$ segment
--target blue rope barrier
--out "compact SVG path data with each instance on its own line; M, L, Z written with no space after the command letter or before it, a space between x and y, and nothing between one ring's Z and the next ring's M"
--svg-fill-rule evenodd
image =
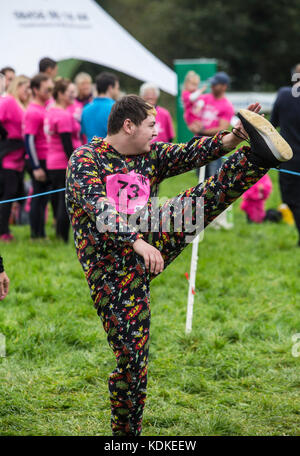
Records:
M59 192L64 191L65 191L66 188L60 188L62 189L52 190L47 192L36 194L31 195L23 197L12 199L8 200L0 201L0 204L16 202L17 201L38 197L42 196ZM300 176L300 173L298 172L282 169L272 168L270 169L275 170L279 172L282 172L294 175Z
M295 171L288 170L282 169L272 168L270 169L275 170L279 172L283 172L286 173L300 176L300 173Z
M13 202L27 199L32 198L33 198L50 194L56 193L58 192L65 191L65 188L61 188L63 189L52 190L47 192L36 194L30 195L23 197L8 200L0 201L0 204L9 203Z

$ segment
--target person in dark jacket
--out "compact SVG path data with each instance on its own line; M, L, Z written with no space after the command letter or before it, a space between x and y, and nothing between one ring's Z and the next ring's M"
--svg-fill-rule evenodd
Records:
M271 116L271 123L276 127L280 127L280 133L284 139L288 142L294 153L293 157L289 162L281 163L280 168L283 171L279 173L279 180L281 195L283 203L287 204L292 212L294 217L299 236L298 243L300 247L300 176L285 172L285 171L300 172L300 64L297 64L292 71L292 79L293 85L280 88L278 92Z

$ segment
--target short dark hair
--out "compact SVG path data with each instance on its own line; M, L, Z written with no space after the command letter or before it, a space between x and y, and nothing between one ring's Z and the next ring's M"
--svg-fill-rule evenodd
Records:
M42 58L39 63L39 72L46 72L48 68L54 69L57 65L57 62L54 60L48 57L44 57L46 58Z
M67 89L70 84L71 84L71 80L63 78L59 78L61 79L56 80L54 86L53 93L53 97L56 101L58 98L58 94L60 93L64 93Z
M119 80L117 76L115 74L107 72L103 72L98 75L97 76L95 81L96 83L97 93L102 94L106 92L110 86L114 87L115 85Z
M108 120L108 135L116 134L120 131L123 126L125 120L129 119L137 126L141 124L151 113L156 114L155 108L150 104L146 102L140 97L136 95L128 95L123 97L114 104L111 110Z
M0 74L1 73L4 75L6 75L6 72L10 71L15 73L15 70L11 67L8 66L3 68L0 70Z
M50 79L50 77L43 73L39 73L33 77L30 82L30 87L33 92L33 89L40 89L41 83Z

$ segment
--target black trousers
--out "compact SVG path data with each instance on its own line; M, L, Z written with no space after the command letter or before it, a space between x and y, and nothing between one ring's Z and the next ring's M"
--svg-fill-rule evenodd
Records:
M66 210L65 199L65 191L61 191L54 194L55 198L54 197L52 201L54 209L54 216L56 219L56 232L57 236L62 238L66 242L68 242L69 236L69 230L70 224L68 215ZM65 188L65 179L66 169L58 169L56 170L50 170L48 171L51 184L51 189L54 190Z
M0 169L0 200L2 201L20 197L24 195L23 178L23 172L20 172L8 169ZM3 204L0 204L0 235L10 233L9 228L9 218L10 216L12 203L7 203Z
M48 195L32 198L30 208L30 216L31 238L46 238L45 227L45 212L48 201ZM34 177L32 169L29 160L26 163L27 170L31 176L33 189L34 194L42 193L46 192L50 190L50 182L47 174L47 180L44 182L37 181ZM43 170L47 173L46 168L46 160L40 160L40 165Z
M292 212L294 217L299 236L299 244L300 242L300 176L279 172L279 180L281 195L283 203L287 204Z

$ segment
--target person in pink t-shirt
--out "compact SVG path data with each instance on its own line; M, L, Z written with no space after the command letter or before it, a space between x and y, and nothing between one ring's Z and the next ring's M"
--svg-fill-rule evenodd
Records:
M181 94L184 110L184 119L188 127L191 131L196 132L200 130L202 126L201 121L201 113L203 106L203 101L200 100L200 97L206 89L206 85L199 89L200 77L197 73L193 71L189 71L186 75L184 81L182 95Z
M201 109L198 114L200 125L195 126L190 124L188 127L196 136L212 136L221 130L227 130L229 127L234 114L234 108L230 101L225 96L230 80L229 76L223 72L218 72L210 79L211 89L211 93L203 94L199 96L198 103L201 103ZM222 165L222 160L218 159L208 164L205 171L205 179L215 174ZM215 221L215 226L219 226L228 229L233 226L226 221L226 214L225 212Z
M48 145L44 129L44 123L46 112L46 104L51 96L54 86L51 78L44 73L40 73L31 79L30 85L32 90L33 100L29 105L25 114L24 121L24 126L25 142L27 154L27 169L32 178L33 192L35 194L47 192L49 189L49 180L47 176L46 164L46 160L48 152ZM46 238L45 227L45 211L48 200L47 195L31 199L30 210L30 216L31 238Z
M0 104L0 133L1 139L0 143L1 177L1 186L0 197L2 201L12 199L18 197L23 191L23 181L24 159L25 150L22 130L24 114L30 97L30 80L25 76L18 76L12 82L9 87L7 96L3 98ZM11 203L0 204L0 240L8 242L13 239L9 229L9 218L11 210Z
M211 93L203 94L199 97L199 101L202 101L203 105L199 117L201 124L201 128L197 130L189 129L199 136L213 136L219 131L228 129L231 123L231 120L234 115L234 108L230 101L225 96L230 80L228 75L222 71L214 75L210 82L211 84ZM209 164L206 170L206 177L213 176L222 164L221 158Z
M234 115L234 109L232 104L225 96L230 80L228 75L224 72L220 72L215 74L213 78L211 78L211 93L203 94L199 96L198 101L201 102L201 109L198 116L200 122L200 126L195 127L188 125L189 129L196 135L212 136L222 129L226 129L230 126L231 120Z
M82 103L77 101L77 90L76 85L72 83L69 89L69 97L71 104L67 106L67 110L71 113L74 125L73 124L72 141L75 150L86 142L81 134L81 120L82 112L83 106L82 108Z
M158 100L160 95L160 90L155 84L150 82L145 82L140 88L140 96L147 102L154 106L155 106L157 114L156 117L156 121L157 135L153 142L172 142L175 136L172 119L170 114L168 110L162 107L157 105Z
M65 187L65 172L67 167L68 161L76 146L76 139L80 130L80 125L74 121L72 114L67 108L74 102L74 89L70 80L61 78L55 82L53 93L55 104L47 111L44 126L49 149L46 161L46 165L53 190L57 190ZM52 201L54 213L54 217L56 220L56 235L68 243L69 233L69 220L65 206L65 197L64 190L56 193Z
M46 75L50 78L52 79L53 83L55 82L55 78L57 77L58 70L58 66L56 61L49 57L45 57L41 59L40 59L38 67L39 69L39 73L42 73ZM50 97L46 102L46 108L48 109L53 105L55 104L55 101L53 97Z
M16 76L15 70L11 67L7 66L8 67L5 67L0 70L0 75L1 73L4 77L4 86L3 95L7 93L8 89L9 86Z

